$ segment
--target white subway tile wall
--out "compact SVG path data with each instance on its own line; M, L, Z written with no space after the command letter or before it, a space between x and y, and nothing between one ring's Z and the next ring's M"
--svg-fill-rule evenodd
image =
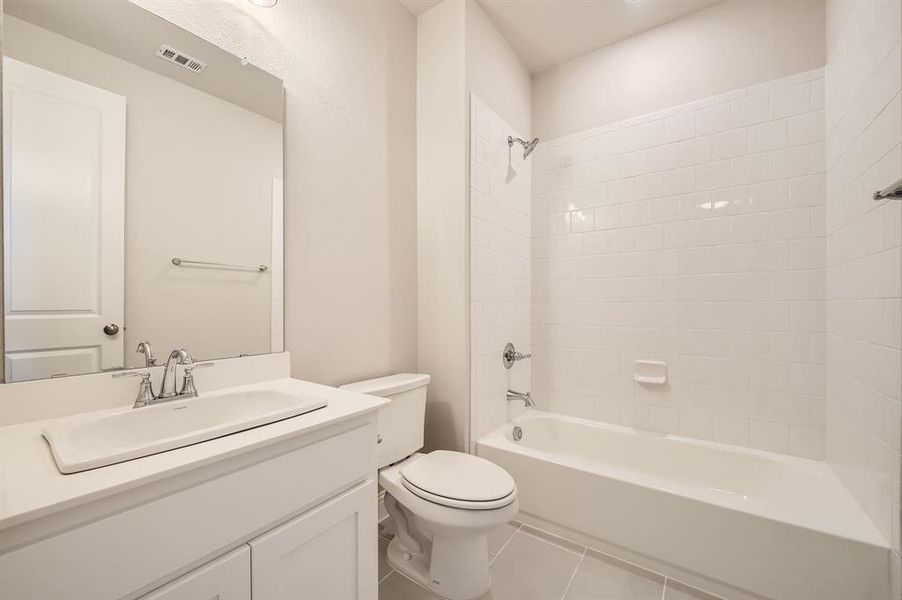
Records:
M503 368L502 353L506 342L513 342L519 352L531 352L530 240L531 216L532 156L524 161L522 148L518 143L509 149L507 141L509 135L526 139L527 135L516 132L475 95L471 95L470 118L470 178L471 366L470 437L472 442L508 420L506 390L529 391L531 378L530 361L519 361L510 371ZM569 228L570 214L565 217Z
M844 28L830 49L826 68L827 196L826 229L826 323L827 341L826 404L827 460L883 534L893 543L898 568L900 547L900 445L902 441L902 237L902 201L874 202L872 193L902 176L902 18L898 0L857 1ZM790 131L790 138L808 139L819 132L817 123L798 122Z
M824 98L823 72L819 69L555 140L542 141L533 164L532 253L533 390L541 408L564 414L814 458L824 457L825 267ZM665 360L669 379L665 387L639 385L632 379L635 360Z

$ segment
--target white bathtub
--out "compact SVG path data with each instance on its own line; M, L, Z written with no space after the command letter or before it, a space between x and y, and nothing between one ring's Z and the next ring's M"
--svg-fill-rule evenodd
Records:
M510 423L477 440L477 453L507 469L517 482L523 519L545 524L638 563L692 583L709 583L710 591L780 599L842 600L889 597L890 555L888 545L825 463L605 424L531 410L515 420L525 435L514 442Z

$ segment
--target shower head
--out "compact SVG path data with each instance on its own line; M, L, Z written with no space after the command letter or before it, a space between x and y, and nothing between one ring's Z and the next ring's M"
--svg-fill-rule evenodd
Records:
M528 157L535 149L539 142L539 138L535 138L528 142L520 138L514 138L511 136L508 137L508 144L510 148L516 142L522 145L524 149L523 156L524 159Z

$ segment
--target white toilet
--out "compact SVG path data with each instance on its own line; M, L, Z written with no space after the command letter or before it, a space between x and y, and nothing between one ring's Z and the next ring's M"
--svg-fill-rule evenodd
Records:
M378 455L379 483L386 490L385 505L396 526L396 536L388 546L387 559L391 566L440 596L453 600L472 600L484 594L490 587L487 535L514 517L518 510L517 489L512 477L503 469L485 459L459 452L437 451L427 454L417 452L423 445L426 391L430 375L414 374L399 374L346 385L342 388L390 399L392 403L380 410L378 417Z

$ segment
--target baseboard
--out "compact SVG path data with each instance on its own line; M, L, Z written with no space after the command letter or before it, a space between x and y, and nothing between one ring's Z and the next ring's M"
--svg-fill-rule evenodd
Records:
M536 528L598 551L622 561L714 595L733 600L768 600L763 597L704 576L632 551L628 549L585 534L521 511L517 516L517 520Z

